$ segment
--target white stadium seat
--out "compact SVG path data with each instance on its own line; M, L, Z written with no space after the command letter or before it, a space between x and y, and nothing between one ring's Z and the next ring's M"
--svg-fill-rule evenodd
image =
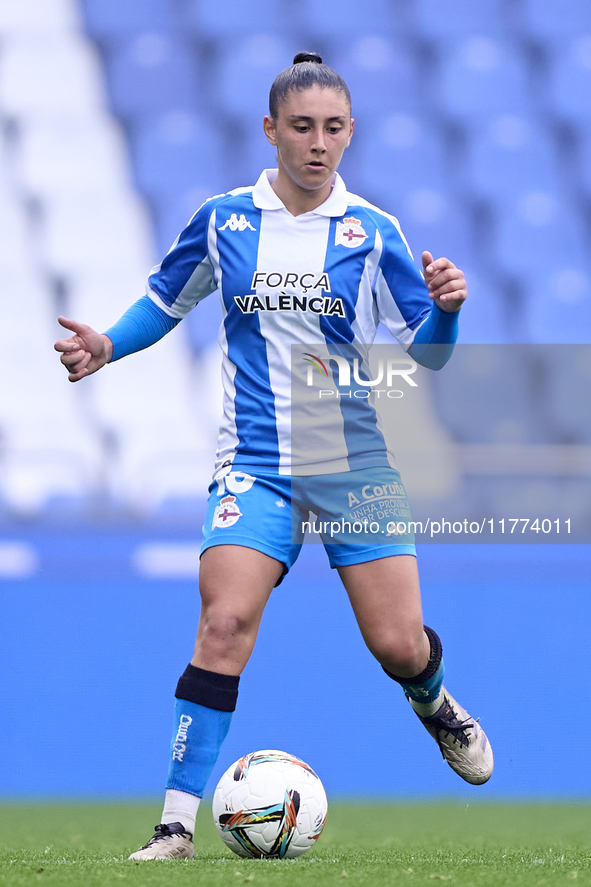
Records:
M0 491L7 503L20 513L33 513L43 508L50 496L89 496L96 491L102 457L100 438L96 435L91 418L87 417L52 348L56 330L53 322L49 295L40 278L22 271L11 272L3 270L3 295L0 301L0 328L7 332L0 354L0 373L6 382L0 388L0 429L4 445L4 471L0 481Z
M19 177L28 192L43 196L50 195L57 198L63 195L84 194L95 192L117 192L130 188L131 176L125 139L118 124L107 113L64 112L60 113L28 115L20 120L20 138Z
M0 111L6 115L18 116L22 114L72 111L87 112L92 109L98 110L105 107L102 69L96 50L79 34L52 34L50 40L43 32L35 33L17 34L4 44L0 56Z

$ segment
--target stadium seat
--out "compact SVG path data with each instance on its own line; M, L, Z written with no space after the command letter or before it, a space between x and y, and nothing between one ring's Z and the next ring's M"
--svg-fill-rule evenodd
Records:
M496 204L502 204L519 191L535 190L554 191L559 181L556 147L553 143L551 133L543 129L530 118L512 115L503 115L491 119L472 131L468 142L466 174L470 187L477 196Z
M40 196L52 195L57 197L67 194L112 191L118 191L129 186L131 174L126 141L120 128L110 115L104 114L59 113L51 115L39 114L25 118L20 125L20 143L19 162L20 180L28 192Z
M80 12L76 0L28 0L18 0L18 2L0 4L0 32L5 39L7 35L13 36L21 32L29 33L42 31L47 35L53 35L74 30L80 25Z
M171 496L195 497L204 495L212 473L212 441L197 420L196 408L192 407L191 378L189 355L182 329L178 327L150 349L114 364L88 381L92 383L88 394L100 423L117 440L119 457L113 461L111 477L113 494L139 511L149 511Z
M63 195L51 201L47 201L45 206L46 224L43 238L46 262L54 273L81 278L109 269L118 273L127 267L149 269L153 257L147 248L146 235L147 220L144 207L134 193L113 195L108 193L100 195L95 193L90 200L88 195Z
M108 39L150 31L161 33L171 30L174 24L173 15L173 8L171 0L141 0L141 4L135 0L81 0L86 29L93 38Z
M591 32L591 8L587 0L563 0L559 3L549 2L545 0L522 0L522 10L521 14L523 34L540 42L547 43L553 50L557 50L564 45L565 39Z
M435 42L456 43L456 41L470 35L500 36L504 28L500 0L480 0L476 3L471 0L447 0L444 7L439 0L414 0L414 29L418 35Z
M524 269L522 276L527 288L525 309L527 325L533 342L542 343L586 343L591 347L591 276L587 264L578 257L570 257L566 255L545 263L543 268Z
M107 74L113 110L122 118L134 120L141 116L156 116L172 110L194 111L199 107L201 91L199 87L195 60L184 46L169 35L146 31L113 46L107 55Z
M512 341L507 300L507 296L500 280L489 275L473 270L473 266L466 265L462 267L467 281L468 299L460 311L458 344L503 344Z
M76 395L52 347L59 329L52 314L50 297L41 280L30 272L4 267L3 272L3 297L0 301L0 327L10 332L0 353L0 371L10 383L0 387L0 425L4 446L4 472L1 486L5 499L15 511L27 515L39 512L50 496L60 494L85 497L95 493L99 479L102 455L101 444L88 420L80 421L81 410ZM25 362L22 358L22 340L26 340L29 357Z
M101 64L97 54L84 38L76 34L55 34L49 41L44 33L15 36L4 45L0 57L0 105L4 115L19 116L32 113L48 113L66 111L79 111L84 113L104 108Z
M447 257L460 268L466 268L474 259L473 231L467 210L457 198L456 194L448 189L437 191L426 189L420 189L414 193L410 193L401 201L400 205L393 204L394 212L400 223L403 232L417 263L421 266L421 255L424 250L430 251L434 257Z
M529 109L529 99L527 90L528 74L523 57L511 43L487 36L477 35L465 39L458 44L453 44L441 54L439 73L436 78L433 102L433 107L450 118L458 121L467 127L478 127L483 118L488 119L493 115L512 114L526 116Z
M571 345L567 347L552 344L541 350L546 367L545 380L553 415L567 443L591 446L591 410L582 407L588 400L588 393L591 386L591 349L588 344L582 345Z
M326 62L341 74L349 87L352 99L353 116L362 119L373 113L381 114L396 110L417 110L420 106L417 64L407 42L391 40L378 32L357 36L354 40L335 44L335 49Z
M361 181L360 194L381 208L397 217L419 263L421 252L426 249L438 255L446 255L459 265L465 264L471 259L470 234L468 222L464 210L450 186L450 174L446 165L444 148L438 129L430 128L423 118L410 114L393 114L357 133L357 165Z
M394 113L387 116L377 116L365 122L354 134L360 169L360 176L366 189L373 195L372 200L380 206L380 192L401 197L414 193L420 189L439 191L447 186L449 176L446 170L444 146L438 129L429 127L418 114Z
M385 0L367 0L362 7L354 0L339 0L338 7L331 3L319 3L315 0L302 0L297 6L298 22L302 28L312 39L316 37L326 40L331 40L336 49L342 39L357 37L361 32L388 35L406 26L406 18L402 4L393 4ZM331 61L327 59L327 63L333 68Z
M591 26L588 33L571 39L566 45L562 44L552 60L548 96L548 109L554 112L558 117L571 123L575 126L587 126L591 115Z
M259 33L252 33L246 38L225 40L217 46L216 64L212 66L212 97L217 101L219 110L244 120L261 119L268 113L268 99L270 86L277 74L291 63L294 55L293 44L280 34L263 31Z
M578 163L575 175L588 199L591 199L591 119L588 126L584 128L579 128L578 133Z
M519 277L543 266L545 272L549 275L562 268L571 266L577 268L585 266L585 251L582 239L582 226L576 216L574 207L569 206L564 195L559 192L535 190L518 192L499 209L498 220L497 254L501 267L508 273Z
M200 40L217 40L221 41L238 36L243 39L255 33L282 30L289 25L290 17L284 13L285 7L281 0L259 0L255 3L246 3L241 0L226 0L222 3L215 4L207 0L188 0L183 15L183 21L187 28Z
M458 346L462 350L461 359L451 360L441 372L433 374L434 400L439 416L457 442L487 444L522 444L539 442L540 430L536 421L534 405L532 401L528 365L534 352L525 346L492 344Z
M224 155L224 143L211 121L183 111L172 111L148 123L137 131L134 138L133 151L137 181L144 194L157 201L169 202L194 189L210 196L225 190L221 185Z
M0 262L2 269L10 269L14 270L27 268L30 263L30 240L23 206L18 202L7 187L5 182L0 177Z

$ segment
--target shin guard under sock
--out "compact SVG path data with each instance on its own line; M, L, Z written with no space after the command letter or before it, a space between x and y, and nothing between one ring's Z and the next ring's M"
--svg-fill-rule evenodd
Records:
M167 785L167 800L164 814L169 822L177 809L185 814L185 819L178 819L192 832L186 820L196 813L197 806L191 801L173 793L186 793L200 798L217 760L221 746L229 729L238 694L239 677L211 672L189 665L177 684L174 720Z

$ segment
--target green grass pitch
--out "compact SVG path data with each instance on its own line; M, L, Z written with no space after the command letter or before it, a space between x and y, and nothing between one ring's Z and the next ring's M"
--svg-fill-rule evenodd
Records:
M127 854L146 840L159 815L159 804L5 804L0 807L0 885L54 885L58 887L198 887L238 887L244 883L259 887L305 887L309 885L381 887L431 885L447 882L452 885L487 887L502 885L591 885L591 804L468 804L460 800L443 803L331 803L326 828L316 847L298 860L276 861L241 860L225 848L214 829L207 802L199 815L195 860L135 863L126 860Z

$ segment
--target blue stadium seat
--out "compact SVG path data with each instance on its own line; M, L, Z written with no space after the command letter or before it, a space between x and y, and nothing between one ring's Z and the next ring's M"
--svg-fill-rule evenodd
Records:
M365 190L373 194L372 198L379 206L381 193L400 202L419 191L443 192L447 187L448 177L446 172L443 144L436 128L431 130L423 118L413 114L400 113L371 119L353 135L358 153L359 174Z
M485 274L474 271L467 265L462 268L465 274L468 290L468 298L461 310L459 321L459 333L458 340L459 344L477 343L481 344L506 343L512 340L511 332L508 321L507 296L500 281Z
M244 38L253 33L282 30L290 21L283 16L284 4L279 0L259 0L255 3L249 3L242 0L225 0L221 3L213 3L209 0L190 0L185 6L183 17L185 26L200 40L213 39L222 41L237 36Z
M589 199L591 199L591 120L589 119L587 128L579 129L578 134L579 160L577 172L577 176L584 191Z
M358 140L356 163L360 194L371 202L399 219L402 229L419 264L422 250L429 250L436 256L447 256L460 267L468 265L472 258L471 233L468 219L456 196L449 187L449 176L446 169L443 146L436 129L432 133L422 119L411 115L400 114L387 117L373 131L369 126L367 136ZM349 181L349 188L353 191L353 183Z
M172 4L171 0L115 0L82 0L82 7L87 30L92 37L106 40L123 36L128 36L146 31L152 31L160 33L172 30L174 24Z
M583 243L582 226L577 218L573 207L569 206L564 195L560 191L520 191L498 208L497 225L497 256L503 270L519 278L543 268L548 277L564 267L584 268L585 264L585 251Z
M532 190L554 191L557 187L558 176L556 150L550 135L532 120L525 117L510 115L503 115L489 120L479 128L473 130L468 144L466 173L471 187L477 196L495 204L502 203L517 192Z
M591 7L588 0L561 0L557 3L550 0L522 0L522 25L524 33L531 38L547 43L558 50L558 44L563 45L565 39L572 36L591 32Z
M143 115L157 115L172 109L193 111L198 108L200 94L195 63L184 46L166 35L150 32L145 32L114 46L108 56L107 73L113 110L122 118L133 118Z
M531 399L527 365L531 353L530 349L509 345L484 345L478 346L464 346L457 360L453 358L439 373L433 373L434 402L439 415L455 440L461 443L498 444L515 444L534 443L540 440Z
M334 39L335 43L346 37L356 37L360 32L365 32L388 35L404 25L402 4L394 4L385 0L365 0L362 6L357 0L339 0L338 4L317 2L319 0L301 0L297 5L298 22L311 38Z
M393 212L399 220L403 232L418 265L421 266L421 255L424 250L431 252L435 258L447 257L460 268L466 268L474 259L474 249L471 220L465 208L459 203L455 194L449 190L433 192L426 189L410 195L399 204L392 203Z
M544 359L547 366L546 381L549 399L555 419L569 443L591 445L591 410L583 408L588 399L588 393L591 386L591 349L587 345L577 346L568 347L550 346L543 350Z
M591 115L591 28L588 34L572 39L566 46L562 44L552 61L549 95L550 105L559 117L577 125L588 125Z
M483 118L488 119L492 115L508 114L527 115L529 108L529 99L527 90L528 74L523 57L513 45L508 42L481 36L474 36L466 39L441 54L440 71L435 84L434 108L467 126L479 126Z
M355 40L335 43L334 52L326 56L326 63L339 72L348 85L352 98L353 116L382 113L397 109L416 110L420 103L419 80L416 61L407 42L392 40L376 32L356 36Z
M221 111L249 121L254 117L261 120L268 111L268 99L270 87L277 74L291 63L294 55L293 47L280 35L276 33L261 32L251 35L244 39L228 39L218 45L217 64L212 72L215 94Z
M526 286L526 317L531 336L531 341L541 343L586 343L591 346L591 277L586 264L578 257L565 255L548 263L544 262L541 268L526 269L523 275ZM584 407L584 412L589 413L588 407Z
M137 181L142 191L156 201L174 201L187 192L193 191L210 196L220 192L224 154L223 141L211 121L183 112L170 112L146 124L138 130L134 139L133 152Z
M454 44L457 40L471 34L486 35L500 35L504 27L500 0L446 0L445 5L439 0L415 0L415 28L419 35L432 41L439 42L453 40Z

